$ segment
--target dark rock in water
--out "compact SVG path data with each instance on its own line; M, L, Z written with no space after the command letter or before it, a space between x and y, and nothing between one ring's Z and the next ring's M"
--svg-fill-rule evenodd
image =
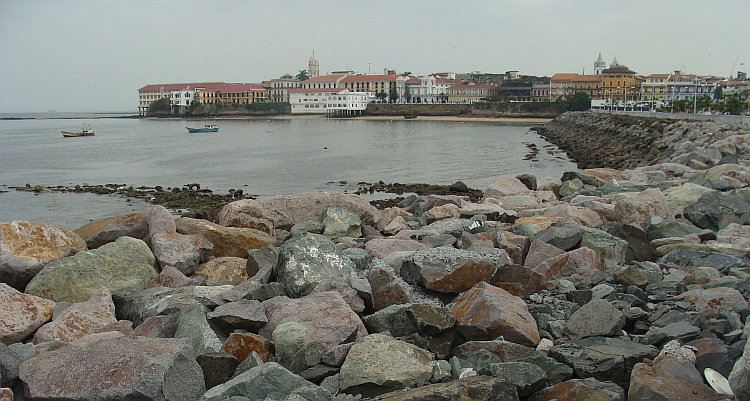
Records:
M750 204L741 200L735 196L718 192L710 192L701 196L698 201L685 207L683 214L689 220L698 227L718 231L724 228L731 223L746 224L750 223Z
M614 383L607 381L600 381L592 377L582 379L573 379L549 387L538 392L527 399L529 401L577 400L617 401L625 401L625 392L623 388Z
M110 399L171 400L177 401L198 399L205 390L203 375L200 367L196 361L192 348L186 340L139 337L126 337L119 333L110 332L89 336L82 340L65 347L38 355L22 365L19 377L24 381L27 395L34 399L56 399L77 400Z
M46 263L86 250L86 244L83 239L73 232L31 221L0 222L0 282L6 283L17 290L22 291L33 277L38 274Z
M121 237L116 241L92 251L80 252L75 255L50 262L35 276L27 286L25 292L55 301L80 302L87 300L93 292L105 286L114 294L143 289L148 281L158 276L157 265L153 254L144 241L129 237ZM75 287L68 284L75 281Z
M713 267L723 273L727 273L731 269L735 269L750 268L750 261L747 257L720 254L713 252L681 249L677 249L670 252L656 261L657 264L664 265L668 263L673 263L682 267L703 266L708 266Z
M447 293L459 293L469 289L479 282L489 280L498 265L510 264L510 260L506 255L490 254L461 250L448 247L440 247L415 252L402 260L401 275L408 283L421 285L430 290Z
M197 356L196 361L200 366L203 373L206 390L218 385L224 383L229 380L240 363L240 361L232 355L225 352L211 352Z
M607 300L597 299L585 304L572 315L565 326L565 333L569 335L571 339L575 340L588 337L601 336L612 336L619 333L625 324L625 317L622 312L613 307Z
M452 381L445 383L439 383L407 390L389 393L375 398L372 400L393 401L420 401L443 400L502 401L517 401L518 397L515 386L511 383L501 378L484 376L474 376Z
M349 281L354 272L354 265L331 240L321 235L308 233L304 235L298 236L286 241L279 249L279 260L274 270L277 280L285 285L291 296L300 297L309 294L323 279L335 274Z
M505 379L509 381L515 385L518 391L518 394L521 398L527 396L546 387L547 381L546 375L542 369L534 364L521 362L509 362L505 363L495 363L489 364L480 369L478 373L482 375L492 376Z
M628 386L630 381L630 374L635 364L646 358L654 358L658 353L658 349L652 346L640 344L626 339L602 337L591 337L578 340L570 341L554 346L549 355L559 361L573 367L577 377L585 378L592 377L604 381L611 381L624 388Z
M201 396L200 401L213 401L228 400L232 397L243 397L247 400L254 401L262 401L272 399L288 399L293 396L303 400L316 401L334 401L334 395L299 376L294 374L275 362L269 362L250 369L226 382L210 389Z

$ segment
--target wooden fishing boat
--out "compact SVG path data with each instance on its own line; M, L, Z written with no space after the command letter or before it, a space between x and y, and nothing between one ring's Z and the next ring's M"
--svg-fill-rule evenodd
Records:
M190 133L211 132L218 132L218 126L214 125L206 125L202 128L196 128L186 127L186 128Z
M61 131L63 137L75 137L90 136L94 136L95 132L90 127L85 124L84 125L82 129L82 130L77 132Z

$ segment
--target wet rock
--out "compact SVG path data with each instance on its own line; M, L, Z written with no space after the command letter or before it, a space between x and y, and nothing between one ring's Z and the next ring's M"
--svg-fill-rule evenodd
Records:
M197 234L202 236L214 245L213 255L217 257L233 257L246 258L248 250L260 248L266 245L272 245L276 243L276 238L264 232L250 228L243 228L225 227L205 220L186 218L180 218L175 220L177 232L183 234Z
M583 378L593 377L602 381L611 381L624 388L628 386L630 381L630 374L635 364L646 358L654 358L658 353L658 349L652 346L640 344L626 339L605 337L591 337L582 339L564 342L552 348L549 356L574 368L576 377Z
M258 334L270 339L277 326L285 322L295 321L304 326L313 340L322 343L327 351L339 344L354 341L367 335L365 325L337 291L314 293L302 298L292 299L285 297L277 297L261 302L268 318L268 323L260 329Z
M468 251L447 247L439 247L416 252L404 258L401 270L401 275L408 283L421 285L430 290L447 293L458 293L468 290L480 281L488 281L498 266L508 264L512 261L506 255L490 254Z
M459 330L467 340L492 340L502 336L507 340L529 346L535 346L540 340L536 322L528 311L526 303L521 299L500 288L482 282L457 297L452 304L451 312L458 322Z
M275 236L275 227L273 222L265 217L269 212L256 201L249 199L244 199L232 202L222 207L216 219L217 224L227 227L250 228L263 232L271 236Z
M718 231L724 228L731 223L744 224L750 223L750 204L741 200L735 196L716 192L710 192L703 195L695 202L685 207L684 212L685 217L698 227Z
M573 314L565 325L565 333L569 335L571 339L575 340L588 337L601 336L612 336L618 334L625 324L626 320L622 312L612 306L608 301L601 299L596 299L584 305Z
M547 378L543 370L536 365L530 363L518 362L509 362L505 363L495 363L489 364L480 369L478 374L502 378L509 381L515 385L520 397L525 397L546 387L547 382Z
M365 199L356 195L331 192L309 192L290 195L278 195L259 198L256 202L268 213L263 217L273 222L277 228L288 229L297 222L309 220L317 220L325 209L334 207L346 209L358 215L363 224L373 225L380 217L380 212Z
M92 294L89 300L71 305L53 315L52 321L39 328L33 338L35 344L50 341L72 342L94 332L98 329L110 324L116 322L115 309L109 290L105 286Z
M186 340L142 337L128 337L109 332L95 335L56 350L38 355L21 365L19 377L23 381L28 396L34 399L59 399L78 400L101 399L133 399L182 401L198 399L205 390L203 375L191 347Z
M260 401L276 399L297 399L313 401L331 401L335 398L331 393L294 374L275 362L269 362L250 369L226 382L208 390L198 399L202 401L213 401L241 399L241 400Z
M52 318L55 302L42 298L22 293L15 289L4 283L0 283L0 343L8 345L24 340Z
M173 267L180 271L186 275L192 274L196 269L200 263L206 262L213 252L213 245L203 237L198 235L185 235L174 233L158 233L153 235L152 240L152 249L159 265L163 269L167 267Z
M92 293L102 287L106 287L113 293L120 293L142 289L148 281L158 276L155 258L146 243L140 240L129 237L121 237L117 241L105 245L95 250L79 252L75 255L48 263L34 278L26 287L26 293L57 301L80 302L89 299ZM75 282L76 286L71 286L70 282Z
M86 244L83 239L74 232L35 222L27 221L0 222L0 282L6 283L20 291L24 291L24 289L29 282L47 263L79 252L87 249Z
M546 388L534 394L527 401L541 401L570 400L581 401L585 400L608 401L625 401L625 393L623 388L611 382L603 381L591 377L583 379L572 379Z
M370 397L401 389L414 387L419 384L428 382L432 376L433 358L432 354L413 345L379 334L372 334L355 343L350 350L344 363L341 367L340 387L342 391L351 394L360 394L364 397Z
M322 226L322 234L330 238L336 238L344 236L357 238L362 236L361 221L358 215L346 209L333 207L324 210L320 216L319 220Z
M285 284L290 295L294 297L304 296L310 293L323 279L333 275L349 280L354 273L354 265L331 240L321 235L308 233L288 240L280 247L278 262L274 270L278 281Z
M202 277L205 281L206 285L238 285L248 280L247 267L247 260L242 258L234 257L217 257L199 265L193 274Z

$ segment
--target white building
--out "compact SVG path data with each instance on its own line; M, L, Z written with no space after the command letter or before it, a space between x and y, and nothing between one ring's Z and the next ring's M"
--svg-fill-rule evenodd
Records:
M396 86L398 97L398 103L426 103L430 104L443 103L447 103L448 95L448 88L462 83L462 80L447 78L439 78L433 75L419 77L399 76L396 80ZM407 99L406 92L408 86L409 99Z
M298 88L290 91L289 94L292 114L324 114L346 116L356 115L367 108L367 104L375 94L368 92L353 92L346 88Z

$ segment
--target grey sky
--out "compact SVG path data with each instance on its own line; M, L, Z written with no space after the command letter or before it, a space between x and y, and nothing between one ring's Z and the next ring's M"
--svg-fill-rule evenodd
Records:
M461 2L437 0L397 1L321 0L317 1L83 0L0 0L0 113L32 111L137 111L137 90L147 84L185 82L257 82L305 69L313 48L320 61L321 73L349 69L364 73L381 73L385 67L420 74L439 72L503 72L517 69L523 74L550 76L558 72L592 72L592 64L600 51L607 64L616 56L619 62L644 75L682 70L691 73L728 76L736 61L748 63L733 70L750 69L750 0L615 1L605 0L470 0Z

